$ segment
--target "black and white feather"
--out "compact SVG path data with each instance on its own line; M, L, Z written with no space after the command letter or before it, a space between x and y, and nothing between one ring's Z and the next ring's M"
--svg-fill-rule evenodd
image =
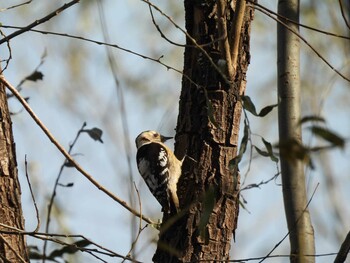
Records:
M168 213L178 212L179 208L179 203L177 193L177 184L181 174L181 168L182 162L177 159L173 153L163 142L164 142L171 137L165 137L154 131L144 131L136 139L136 145L138 149L136 158L138 169L141 175L152 193L161 205L164 211Z

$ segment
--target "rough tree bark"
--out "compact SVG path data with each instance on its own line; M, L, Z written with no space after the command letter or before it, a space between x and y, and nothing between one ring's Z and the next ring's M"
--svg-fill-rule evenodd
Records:
M19 229L24 230L24 222L21 205L21 194L20 185L18 179L16 158L15 151L15 145L12 132L12 125L9 112L5 88L2 82L0 82L0 119L1 123L0 128L0 223L9 226ZM11 230L0 225L0 262L29 262L26 247L25 239L23 235L9 234L2 233Z
M301 145L302 141L301 127L299 123L301 118L300 101L300 47L299 38L283 25L278 23L277 30L277 52L278 74L278 88L279 104L278 108L279 138L281 149L281 165L282 181L284 204L287 221L288 229L290 233L289 237L291 246L291 252L290 261L296 263L310 263L315 262L315 258L307 255L315 255L314 233L307 204L307 199L303 161L293 155L293 144ZM299 23L299 0L278 0L278 14L298 23ZM286 21L283 22L296 32L299 31L299 25Z
M229 169L229 163L237 154L239 127L242 107L238 97L245 92L246 80L246 73L250 58L249 49L250 27L253 16L253 10L245 5L245 0L229 1L197 1L185 0L186 29L189 35L203 48L205 52L195 45L193 40L187 37L187 45L185 50L184 74L180 99L178 122L176 132L175 154L181 158L185 153L196 161L185 159L182 176L180 180L178 192L182 211L179 215L171 218L164 216L156 253L152 259L156 262L196 262L200 260L207 260L211 262L228 260L232 237L237 226L239 190L239 174ZM220 66L221 73L217 70ZM209 60L205 53L210 56Z

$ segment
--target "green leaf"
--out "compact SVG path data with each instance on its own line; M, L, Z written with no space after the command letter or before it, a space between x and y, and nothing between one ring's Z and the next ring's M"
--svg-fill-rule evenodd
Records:
M39 251L38 247L36 246L30 245L28 246L29 258L32 259L43 259L44 257Z
M103 132L101 129L95 127L91 129L86 129L82 131L89 133L88 134L93 140L98 141L102 143L103 143L102 139L101 139Z
M300 125L305 123L308 122L321 122L325 123L325 119L322 117L314 115L308 115L310 116L306 116L302 118L299 122Z
M274 152L270 152L264 151L260 149L256 146L254 146L255 149L261 156L266 157L270 157L270 158L272 161L277 163L278 162L278 158L272 153Z
M278 104L272 104L274 105L269 105L263 108L258 115L259 117L263 117L265 116L273 110L273 107L274 109L277 105L278 107Z
M244 125L244 134L240 144L240 147L238 155L229 161L229 169L231 172L235 172L237 170L239 162L241 161L243 155L246 150L248 141L249 127L245 120Z
M243 108L245 109L251 113L255 116L259 117L263 117L265 116L273 110L278 104L275 104L267 106L262 109L259 114L256 111L255 105L254 104L249 96L241 96L243 103Z
M254 115L256 116L259 114L257 114L255 106L251 100L249 96L244 96L243 94L242 98L243 104L244 109L248 110L250 112Z
M40 260L38 259L43 259L44 257L41 253L34 251L29 251L29 259Z
M340 136L336 134L330 130L329 129L318 126L313 126L309 129L311 129L312 133L321 138L329 142L334 146L337 147L344 148L345 143L345 139Z
M239 153L240 156L242 157L246 150L248 141L249 126L248 125L245 121L244 124L244 135L241 142Z
M66 160L64 164L65 167L75 167L74 163L69 160Z
M64 184L58 183L59 186L64 187L68 187L66 188L70 187L73 187L74 185L74 183L70 183Z
M42 72L38 71L34 71L33 73L25 78L25 80L27 80L35 82L39 80L42 80L44 75L43 76Z
M262 140L267 150L268 154L268 155L272 161L277 163L278 162L278 158L274 155L273 150L271 143L267 141L263 138L262 139Z
M85 239L83 239L71 244L67 245L60 249L59 249L52 251L50 255L49 254L49 258L61 257L65 254L73 254L85 247L93 243Z
M269 153L260 149L256 146L254 144L254 147L258 153L259 154L264 157L269 157Z
M291 139L284 141L280 141L278 147L280 151L280 156L281 156L291 162L293 162L296 160L300 160L306 164L312 169L314 168L312 160L310 154L310 150L301 143L295 139Z
M244 204L247 202L239 200L239 205L245 210L249 213L250 213Z

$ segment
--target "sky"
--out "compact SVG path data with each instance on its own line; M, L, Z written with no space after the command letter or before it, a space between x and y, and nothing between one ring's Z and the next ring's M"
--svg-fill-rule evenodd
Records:
M170 136L175 134L179 97L181 86L181 75L156 63L116 48L112 49L119 86L122 90L125 107L124 115L113 76L110 70L105 46L62 36L55 36L28 32L11 40L11 51L12 59L4 75L15 86L35 69L45 53L44 63L38 68L45 75L42 81L25 83L21 92L24 97L29 97L29 104L61 144L67 148L84 122L88 128L98 127L103 130L102 143L94 141L85 133L81 135L73 149L74 157L99 183L130 204L130 194L135 201L134 208L138 210L137 195L134 185L130 183L127 156L131 158L132 180L140 193L143 213L156 220L161 219L160 207L148 190L136 170L134 138L143 130L154 129ZM122 255L126 255L136 237L130 226L135 222L129 212L105 195L72 168L65 168L61 178L61 184L74 183L73 187L58 187L56 206L50 232L62 232L80 234ZM309 198L317 188L310 205L311 215L315 229L317 253L330 253L337 252L340 242L350 228L350 221L339 221L333 217L332 209L338 205L342 206L341 218L350 218L350 208L344 201L349 199L348 185L349 151L346 147L314 156L315 170L306 169L307 184ZM22 195L22 201L27 230L34 230L37 223L35 211L25 178L24 157L29 161L28 171L41 218L41 231L45 226L48 200L52 193L53 186L64 158L17 102L13 98L9 102L12 117ZM243 192L246 209L241 208L235 242L232 247L232 254L234 259L264 256L287 234L280 182L278 178L268 184ZM104 16L111 43L135 52L157 59L181 71L183 64L183 49L169 44L162 38L152 24L147 5L139 0L118 1L106 0L102 2ZM334 74L306 45L302 44L302 96L303 116L321 113L328 127L348 139L349 133L348 83ZM251 33L251 63L248 70L246 92L252 99L258 109L277 102L276 69L276 23L257 11ZM82 1L36 29L75 35L104 42L98 8L96 1ZM4 25L25 26L63 5L64 1L46 2L33 1L29 4L2 12L0 23ZM314 10L313 1L306 1L303 5L305 12L301 21L327 30L338 29L337 34L348 34L339 17L332 17L331 10L339 10L325 1ZM350 73L348 59L343 57L340 40L318 35L310 31L302 30L310 43L320 49L328 46L331 52L324 52L335 67L342 69L344 73ZM248 154L239 167L246 185L267 180L277 173L276 165L255 154L248 174ZM275 110L265 118L260 119L248 114L255 143L262 147L260 135L272 143L277 143L277 111ZM157 230L148 226L141 234L135 250L136 259L149 263L154 252ZM156 1L155 3L179 25L184 28L183 7L179 4ZM155 18L169 38L178 43L184 43L184 35L156 12ZM289 254L288 238L276 249L275 254ZM304 138L307 144L320 143L305 127ZM79 262L98 262L95 258L83 253L79 258ZM261 5L276 10L276 2L259 1ZM5 45L0 45L1 60L9 54ZM28 243L42 248L42 242L28 237ZM329 178L334 178L335 190L329 195ZM126 117L128 136L124 136L122 116ZM331 262L333 257L318 257L317 262ZM2 1L0 8L13 5L13 1ZM267 262L288 262L288 259L276 258ZM328 13L325 20L318 15L326 9ZM14 30L1 28L6 35ZM108 262L116 262L110 258L104 258ZM48 252L57 247L50 245Z

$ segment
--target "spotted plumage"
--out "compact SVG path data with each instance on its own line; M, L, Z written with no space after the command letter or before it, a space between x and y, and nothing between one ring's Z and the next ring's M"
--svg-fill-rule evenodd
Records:
M163 142L164 142L171 137L165 137L154 131L144 131L136 139L136 145L138 149L136 158L138 169L141 175L152 193L161 205L163 210L168 213L179 211L179 203L177 195L177 184L178 180L181 175L181 168L182 162L177 159L173 153Z

